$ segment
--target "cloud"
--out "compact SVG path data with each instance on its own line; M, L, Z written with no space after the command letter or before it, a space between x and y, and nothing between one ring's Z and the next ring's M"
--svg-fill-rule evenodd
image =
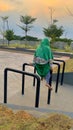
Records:
M20 10L20 9L23 5L23 0L0 0L0 10L1 12L12 11L16 11Z
M67 12L66 7L70 9L72 13L73 9L73 0L0 0L0 15L3 15L1 16L5 15L9 16L12 23L12 27L14 22L15 23L16 21L19 22L19 16L21 15L26 16L24 15L29 15L33 17L37 18L35 22L36 25L41 27L42 29L42 26L46 26L49 25L51 18L51 13L49 7L50 7L55 11L52 14L53 19L57 19L58 21L57 25L58 24L66 26L66 22L69 27L69 21L70 23L72 19L70 19L70 17Z
M10 5L10 3L4 1L0 1L0 11L2 12L14 10L14 7Z
M41 0L0 0L0 11L4 11L2 12L9 11L16 11L17 12L25 15L25 14L29 15L33 15L35 17L39 16L37 17L43 16L43 17L48 14L49 14L49 12L48 7L51 7L57 9L57 13L59 8L59 11L61 6L64 7L62 6L64 2L63 1L65 0L45 0L47 1ZM60 10L59 14L61 12Z

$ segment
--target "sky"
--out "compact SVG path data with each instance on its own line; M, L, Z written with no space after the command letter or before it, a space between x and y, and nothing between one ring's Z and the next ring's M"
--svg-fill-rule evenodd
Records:
M26 15L36 18L36 20L33 24L33 28L30 28L32 29L28 32L28 36L29 35L36 37L41 38L45 37L43 31L44 26L46 29L51 23L51 9L52 11L52 19L56 19L59 21L55 24L60 27L61 26L63 26L64 30L64 32L63 37L68 38L69 38L73 39L73 13L72 15L73 11L73 0L0 0L0 30L2 30L3 23L1 17L8 16L8 20L9 26L10 29L14 29L13 30L16 35L22 35L20 36L24 35L24 33L21 28L20 29L18 25L22 25L20 21L20 16L24 16Z

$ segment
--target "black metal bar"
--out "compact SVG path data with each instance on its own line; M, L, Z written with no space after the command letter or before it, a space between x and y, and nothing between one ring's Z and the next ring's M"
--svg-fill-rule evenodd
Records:
M35 88L35 76L33 79L33 85ZM36 68L34 66L34 75L36 72Z
M58 61L63 63L63 65L61 77L61 84L62 86L64 81L64 77L65 65L65 61L64 60L54 59L54 61Z
M63 85L64 80L64 76L65 66L65 62L63 62L63 66L62 73L61 81L61 85Z
M22 91L23 89L22 93L24 94L24 82L25 78L23 73L22 78L22 83L23 81L22 86ZM50 104L51 91L48 89L48 98L47 103ZM26 65L31 66L29 64L25 63L24 62L22 70L24 71L25 69L25 67ZM51 75L49 83L51 86L52 82L52 71L50 71ZM33 86L35 86L35 76L33 79ZM34 69L34 75L36 73L36 69L33 65ZM37 91L38 91L38 90L37 89Z
M22 74L22 95L24 95L24 92L25 88L24 90L25 85L24 87L25 83L25 76L26 75ZM22 71L25 71L25 67L27 64L28 63L24 63L22 67Z
M47 104L50 104L51 95L51 91L52 90L48 89L48 95ZM50 86L52 85L52 70L50 70L50 76L51 74L49 82Z
M56 88L55 88L55 91L57 93L58 90L59 76L60 75L60 64L59 63L53 62L53 64L54 64L58 66L58 71L57 71ZM48 100L47 100L47 104L50 104L50 98L51 98L51 91L48 89ZM23 64L23 71L25 69L25 65L31 66L30 64L25 63ZM52 84L52 72L51 72L51 77L49 82L50 82L50 85ZM33 86L35 86L35 77L33 78ZM34 73L36 73L36 68L33 66L34 67ZM23 88L24 88L24 83L23 83ZM24 89L23 90L24 91ZM24 77L24 76L23 76ZM25 79L25 78L24 78ZM24 81L23 82L24 82Z
M7 103L7 70L5 68L4 73L4 103Z
M37 81L37 84L36 93L35 106L36 107L38 107L39 103L40 90L40 78L38 76L39 81Z
M36 95L35 107L37 107L38 103L37 100L38 102L39 95L38 97L39 93L39 88L37 87L36 94ZM25 75L23 73L22 78L22 94L24 94L24 85ZM22 69L24 72L25 70L25 66L27 65L28 66L32 66L30 64L24 63ZM35 76L33 79L33 86L35 86ZM36 74L36 69L33 65L34 69L34 74ZM38 85L36 85L39 86L39 83L37 82Z
M38 107L39 106L39 102L40 90L40 79L38 75L30 73L23 71L18 70L9 68L6 68L4 71L4 103L7 103L7 72L10 71L22 74L34 77L37 79L36 93L35 103L35 107Z
M52 63L58 66L57 77L56 82L56 86L55 91L57 94L58 88L59 79L60 71L60 64L55 62Z
M50 104L51 92L50 88L49 90L48 88L48 95L47 104ZM51 77L50 78L49 83L51 86L52 82L52 71L50 70ZM33 86L35 86L35 78L34 76L33 82ZM36 73L36 68L34 68L34 73Z
M22 74L22 93L24 96L24 92L25 88L24 90L25 85L24 87L25 81L25 76L26 75ZM30 64L26 63L24 63L22 67L22 71L25 71L25 67L28 66L32 66ZM35 86L35 78L33 79L34 81L33 82L33 86ZM35 67L34 69L34 73L36 73ZM32 67L34 67L33 64Z

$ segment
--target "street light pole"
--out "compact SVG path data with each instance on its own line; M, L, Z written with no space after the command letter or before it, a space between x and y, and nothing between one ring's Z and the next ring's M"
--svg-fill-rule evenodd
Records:
M56 9L51 8L53 7L48 7L50 12L50 14L51 26L53 23L53 14L55 10Z

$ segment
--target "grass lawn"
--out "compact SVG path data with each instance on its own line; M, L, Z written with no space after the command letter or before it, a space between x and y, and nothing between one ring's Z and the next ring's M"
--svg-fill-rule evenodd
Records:
M65 72L73 72L73 59L70 59L65 61L66 63L65 68ZM57 68L56 67L53 69L53 73L56 73L57 72ZM61 65L61 69L62 69L62 63ZM61 72L62 72L63 71L61 71Z
M18 111L15 113L10 109L7 108L7 107L0 105L0 130L71 130L72 127L73 129L73 119L72 119L67 116L61 114L57 114L53 113L52 114L48 114L39 118L36 118L34 117L30 114L24 111Z
M65 73L66 72L73 72L73 59L70 59L66 61Z

